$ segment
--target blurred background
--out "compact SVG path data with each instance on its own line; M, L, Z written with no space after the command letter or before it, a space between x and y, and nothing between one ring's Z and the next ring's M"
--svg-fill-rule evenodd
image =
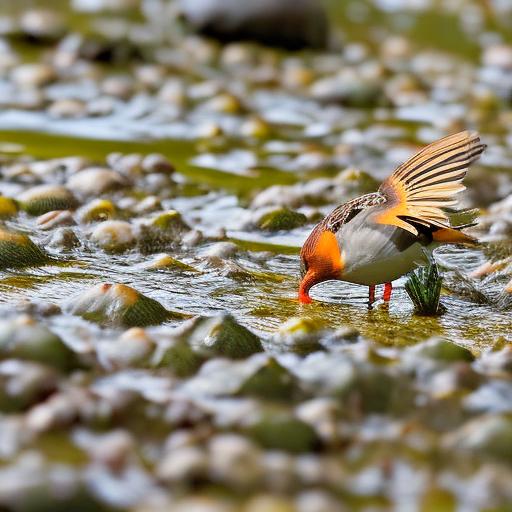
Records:
M0 511L343 512L347 511L504 512L511 510L512 485L512 4L510 0L29 0L0 0ZM312 306L298 305L299 249L314 225L338 204L378 188L380 181L421 147L445 135L466 129L478 130L489 148L469 172L458 209L449 212L456 223L479 222L469 231L484 243L478 248L447 247L436 254L443 277L442 308L433 316L420 316L399 279L390 306L367 311L367 288L338 282L315 287Z

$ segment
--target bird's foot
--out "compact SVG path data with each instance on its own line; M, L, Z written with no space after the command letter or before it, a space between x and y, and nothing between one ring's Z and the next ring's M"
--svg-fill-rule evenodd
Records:
M385 303L389 303L392 293L392 283L390 282L386 283L385 284L383 296L383 299Z
M375 285L371 285L369 286L368 305L368 310L372 310L373 309L373 305L375 301Z

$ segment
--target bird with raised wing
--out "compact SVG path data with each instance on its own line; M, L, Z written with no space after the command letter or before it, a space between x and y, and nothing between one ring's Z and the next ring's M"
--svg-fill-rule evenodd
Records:
M375 301L375 285L385 284L383 298L386 303L391 299L392 281L428 262L430 251L442 244L476 244L478 240L461 231L468 225L452 226L444 209L457 204L456 194L464 190L463 180L471 163L477 160L487 146L480 142L478 132L464 131L443 138L427 146L395 170L382 184L377 192L364 195L338 206L313 229L301 250L301 281L299 289L299 300L303 303L311 303L309 291L316 284L330 280L339 280L369 286L369 306Z

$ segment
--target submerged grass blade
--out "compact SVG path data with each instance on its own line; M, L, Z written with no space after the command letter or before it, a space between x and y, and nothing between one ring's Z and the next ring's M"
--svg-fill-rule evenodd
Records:
M415 314L430 316L442 314L444 307L440 302L440 296L442 284L442 278L439 274L437 264L432 263L427 266L419 268L410 274L405 285L405 288L415 307Z

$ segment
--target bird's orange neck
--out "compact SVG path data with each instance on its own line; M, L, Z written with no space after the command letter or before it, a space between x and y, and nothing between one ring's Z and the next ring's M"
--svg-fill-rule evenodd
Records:
M320 224L312 233L304 245L301 255L308 263L308 270L302 280L299 289L299 301L302 303L310 303L309 291L311 287L320 282L338 278L343 268L343 264L340 249L335 234L330 231L323 229Z
M309 295L309 291L312 286L318 282L315 277L316 277L314 273L310 271L308 271L301 281L299 288L299 302L304 304L308 304L313 301Z

